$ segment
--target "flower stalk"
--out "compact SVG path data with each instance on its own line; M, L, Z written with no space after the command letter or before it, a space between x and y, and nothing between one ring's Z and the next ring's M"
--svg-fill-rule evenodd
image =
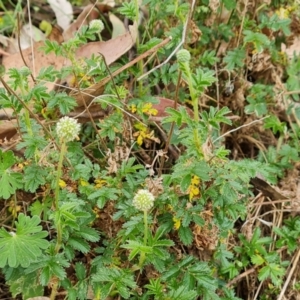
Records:
M67 152L67 142L72 141L77 138L80 130L80 126L75 119L70 118L66 116L60 119L57 124L56 128L56 132L59 139L61 145L61 149L59 157L56 179L54 203L54 208L57 212L59 209L59 200L60 184L60 180L62 175L63 161L65 156ZM59 219L56 225L57 233L57 239L55 249L55 253L59 253L62 243L62 227ZM58 278L55 277L56 281L52 288L50 299L54 300L56 296L58 287Z
M189 61L190 63L191 56L188 50L184 49L180 49L176 54L177 60L179 66L179 70L182 71L182 72L186 79L188 84L191 98L193 107L194 117L194 121L198 122L199 120L198 98L196 89L194 87L192 74L190 68ZM199 135L197 129L195 128L193 134L194 132L194 138L198 149L201 149L201 144L199 139Z
M148 211L153 207L155 198L153 194L147 190L139 190L135 196L133 200L133 206L139 210L140 210L144 212L144 219L143 217L144 225L144 246L147 246L148 238ZM145 252L141 252L140 258L139 261L139 269L141 269L145 260L146 257Z
M199 120L198 99L196 91L194 87L193 82L192 74L190 68L189 62L191 58L190 52L185 49L182 49L177 52L176 57L177 55L177 61L180 69L186 78L189 88L193 106L194 115L194 119L195 121L199 121Z
M101 21L103 20L95 19L90 22L89 27L92 30L96 30L97 32L98 37L101 42L102 40L101 32L104 30L105 27L103 22Z

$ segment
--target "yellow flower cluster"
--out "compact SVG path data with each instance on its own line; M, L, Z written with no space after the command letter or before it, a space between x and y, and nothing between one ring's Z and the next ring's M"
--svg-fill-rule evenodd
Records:
M174 227L174 229L178 230L180 228L181 224L181 219L176 217L173 217Z
M96 188L100 188L104 186L106 184L106 180L100 179L95 179L94 183L95 181L95 186Z
M145 139L156 140L156 139L154 135L154 131L150 131L147 127L140 123L138 123L134 125L135 128L139 130L132 135L136 138L137 142L137 143L140 147L142 145Z
M157 109L153 108L153 107L152 103L144 103L141 108L141 112L147 115L152 116L153 114L153 116L157 115L158 112ZM136 104L132 104L128 106L130 107L129 108L132 113L136 113L138 110Z
M106 180L100 179L96 179L94 180L95 186L95 188L99 188L98 189L102 187L106 184ZM88 186L89 184L88 182L83 179L80 179L80 185L83 186Z
M279 19L283 20L289 18L290 13L293 9L290 8L292 7L283 8L285 7L280 7L275 13L278 15Z
M191 180L191 183L188 190L189 192L189 200L191 201L194 197L199 195L200 193L199 186L200 182L200 178L198 176L194 175Z

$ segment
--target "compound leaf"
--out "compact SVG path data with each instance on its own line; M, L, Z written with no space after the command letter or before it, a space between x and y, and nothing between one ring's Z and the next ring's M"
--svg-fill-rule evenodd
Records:
M13 268L17 268L20 264L23 268L27 267L39 257L42 253L41 249L45 249L49 246L49 242L44 239L48 234L46 231L42 231L42 226L37 226L40 222L40 218L38 216L34 216L31 218L21 213L18 218L18 221L15 222L16 228L16 232L8 232L3 228L0 229L0 269L7 265Z

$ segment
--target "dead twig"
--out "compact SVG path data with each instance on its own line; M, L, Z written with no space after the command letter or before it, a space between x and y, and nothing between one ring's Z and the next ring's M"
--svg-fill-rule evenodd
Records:
M17 15L18 33L17 39L18 41L18 46L21 57L23 62L26 67L30 69L25 60L22 49L21 50L20 32L21 28L20 27L20 18L18 13ZM34 52L32 40L31 38L31 44L32 52L33 60L32 58L33 68L32 67L33 73L35 69L34 64ZM30 13L30 7L28 9L29 13L30 27L32 31L32 27ZM32 73L30 73L30 75L33 81L33 83L35 83L35 79Z
M236 131L240 129L254 124L255 123L259 122L267 118L269 118L269 116L266 116L258 120L255 120L247 124L242 125L227 132L217 138L212 142L213 144L217 141L231 133Z
M252 268L240 274L232 280L231 281L227 283L226 287L229 287L237 283L242 279L252 273L256 271L256 270L255 266L254 268Z
M292 266L291 270L290 270L283 287L282 288L280 293L277 299L278 300L282 300L286 291L287 288L290 282L292 275L293 275L295 270L298 265L298 264L300 257L300 248L295 255L291 263L292 265Z

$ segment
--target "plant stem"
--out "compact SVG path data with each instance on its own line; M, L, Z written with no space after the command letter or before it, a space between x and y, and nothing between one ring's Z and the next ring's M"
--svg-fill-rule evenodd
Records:
M193 85L192 75L190 71L189 67L186 67L185 74L186 72L188 84L189 86L190 94L192 101L194 116L194 121L198 122L199 120L199 119L198 99L196 91ZM199 150L201 144L199 139L198 130L195 128L193 132L196 145Z
M59 183L61 177L62 171L63 160L67 149L66 144L65 142L62 142L61 148L58 165L57 172L56 182L55 191L55 197L54 206L56 211L58 210L59 206L59 192L60 188ZM62 241L62 227L60 221L57 224L57 229L56 227L57 233L57 239L55 249L55 253L58 253L61 247ZM56 276L55 278L55 282L52 288L51 294L50 296L50 300L55 300L55 299L57 292L58 284L59 280Z
M66 144L67 143L63 142L61 148L61 149L58 166L57 173L56 183L55 190L55 209L58 209L59 195L59 184L61 176L62 170L63 161L64 157L65 154L67 149Z
M57 226L56 230L57 228L57 239L55 248L55 252L58 253L61 247L62 241L62 227L60 222L58 222Z
M147 246L148 234L148 224L147 211L144 211L144 246ZM141 269L143 264L145 260L145 252L141 252L139 263L139 268Z
M138 28L139 20L139 0L134 0L135 6L135 19L136 25ZM143 85L142 81L139 81L138 84L139 96L142 96L143 92ZM139 70L139 75L143 74L143 60L141 60L138 62ZM138 52L140 44L139 35L137 35L137 36L136 43L136 48Z
M61 177L62 171L63 159L65 155L67 149L66 144L67 143L63 142L61 148L57 172L56 184L55 189L55 203L54 205L56 210L58 210L59 206L59 192L60 188L59 183ZM56 253L58 253L60 249L62 242L62 230L60 222L58 222L57 227L57 240L55 250Z
M57 278L55 278L55 283L53 285L50 297L50 300L55 300L57 292L58 284Z
M147 211L144 211L144 243L145 247L147 245L148 233L148 224Z
M199 116L198 103L198 99L197 94L194 88L192 79L192 75L190 71L188 73L188 83L193 106L194 118L195 121L199 121Z
M31 125L29 112L26 109L24 112L24 116L26 128L30 136L33 136L32 127ZM25 97L25 96L28 92L28 88L25 88L24 83L22 80L20 83L20 90L23 100Z
M55 209L58 210L59 206L59 188L60 190L59 183L62 172L63 159L65 155L67 149L66 144L67 143L63 142L61 148L57 172L56 184L55 189ZM62 230L60 222L58 222L57 227L57 240L55 250L56 253L58 253L60 249L62 242Z

